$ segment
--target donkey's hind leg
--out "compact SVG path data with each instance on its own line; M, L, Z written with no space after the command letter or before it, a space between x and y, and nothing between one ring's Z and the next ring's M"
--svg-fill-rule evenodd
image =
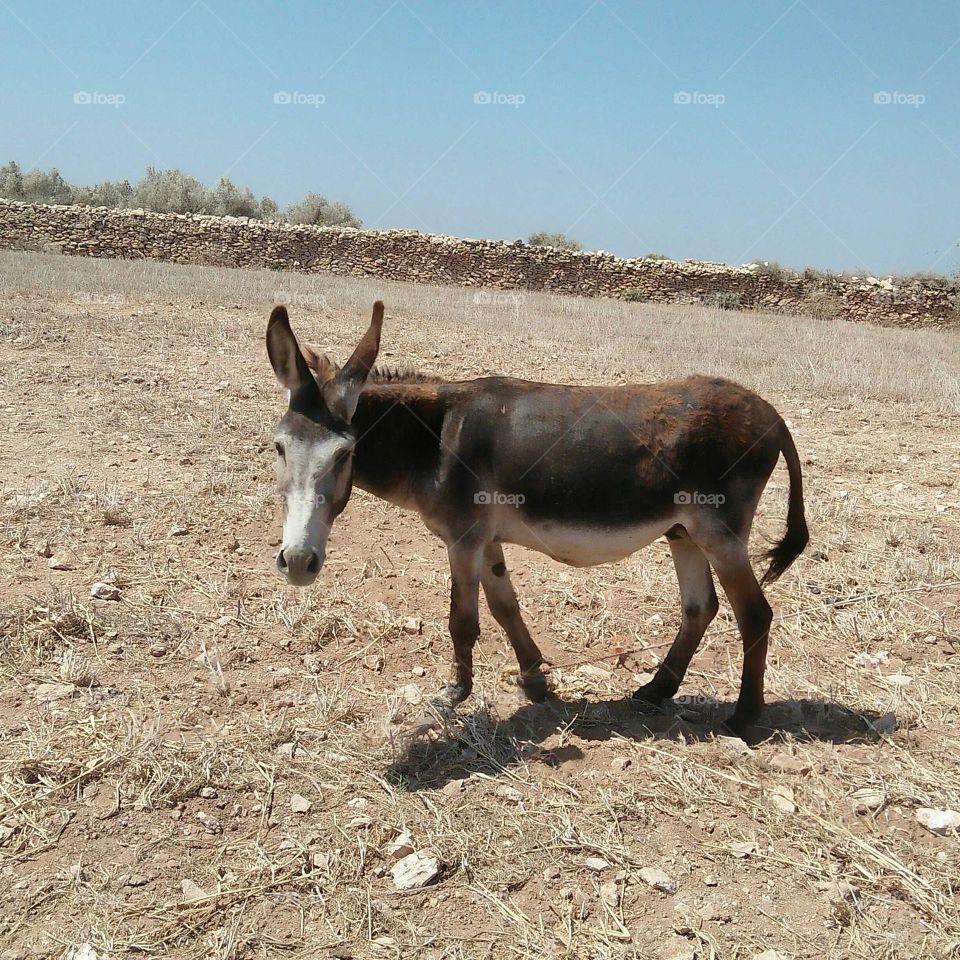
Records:
M541 652L532 638L523 620L519 604L506 567L502 547L497 543L490 543L485 549L481 574L481 582L491 613L505 632L516 655L520 671L516 682L530 700L541 701L546 697L548 690L546 677L539 669L543 661Z
M678 525L667 533L681 594L682 619L678 633L668 653L659 666L653 679L634 693L632 698L656 705L676 694L692 658L708 626L718 612L718 601L708 561L701 549L695 544L683 527Z
M772 622L772 610L763 593L751 566L745 541L726 531L701 543L732 606L743 643L744 657L740 692L733 715L725 725L735 735L744 737L750 725L758 718L764 707L764 676L768 644L769 629Z

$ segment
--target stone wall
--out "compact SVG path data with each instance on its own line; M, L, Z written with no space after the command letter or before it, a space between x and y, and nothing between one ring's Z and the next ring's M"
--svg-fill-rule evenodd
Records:
M934 279L903 281L870 277L852 278L819 273L798 274L754 265L737 267L705 262L618 258L603 252L570 252L512 242L458 239L406 230L375 231L268 223L242 218L168 214L77 206L51 206L0 200L0 248L46 250L67 254L111 258L142 258L180 263L302 271L487 288L541 290L581 296L600 296L656 302L697 302L828 316L890 324L946 324L960 321L957 284Z

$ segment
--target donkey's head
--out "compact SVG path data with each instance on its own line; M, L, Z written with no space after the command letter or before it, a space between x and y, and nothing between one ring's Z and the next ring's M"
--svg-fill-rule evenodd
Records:
M378 354L384 307L381 301L374 303L371 325L342 369L307 346L301 348L290 326L287 310L282 306L275 307L270 316L266 337L267 351L276 376L289 393L289 406L273 437L277 455L279 488L284 511L283 536L276 563L280 574L293 586L307 586L315 580L325 560L326 545L333 522L345 507L352 489L352 457L357 437L352 423L359 397Z

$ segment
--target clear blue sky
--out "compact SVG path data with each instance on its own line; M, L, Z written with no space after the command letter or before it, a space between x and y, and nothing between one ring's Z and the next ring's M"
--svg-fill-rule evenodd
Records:
M946 0L880 3L855 0L740 0L734 3L676 0L353 0L349 2L162 0L152 3L0 0L0 159L58 169L73 182L140 177L146 165L176 166L210 184L222 173L284 204L312 190L349 203L370 227L410 227L461 236L517 239L536 229L567 231L589 248L630 256L648 253L740 263L758 258L836 269L956 272L960 263L960 5ZM74 103L77 92L124 97L122 105ZM283 92L301 103L275 103ZM497 102L474 103L481 91Z

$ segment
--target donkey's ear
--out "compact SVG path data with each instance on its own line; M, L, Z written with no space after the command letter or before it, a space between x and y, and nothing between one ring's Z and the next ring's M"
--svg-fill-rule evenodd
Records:
M384 304L378 300L374 305L370 326L348 361L323 388L324 399L332 414L347 423L352 420L362 389L376 361L379 350L382 325L384 314Z
M267 352L273 369L280 383L291 392L295 392L305 384L313 379L309 367L290 326L287 310L284 306L276 306L271 313L268 323L266 338Z

